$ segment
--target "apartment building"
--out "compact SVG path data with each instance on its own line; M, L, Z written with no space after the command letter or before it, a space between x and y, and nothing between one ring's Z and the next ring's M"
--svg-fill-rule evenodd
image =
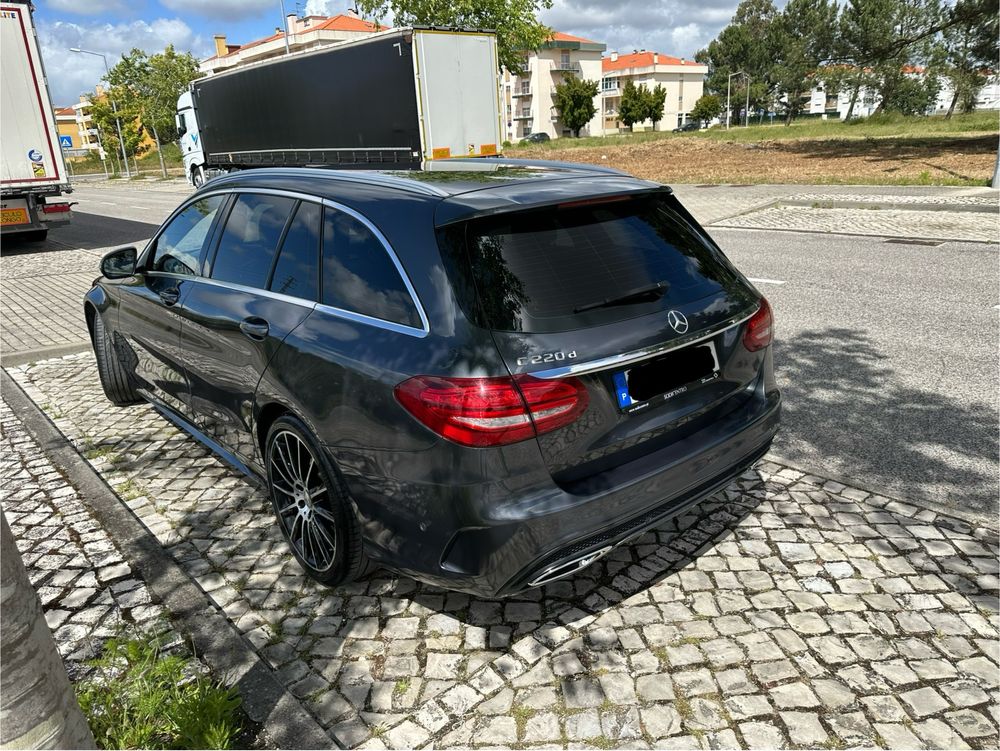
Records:
M503 71L502 97L506 118L506 140L515 142L533 133L543 132L554 138L571 135L570 129L563 124L554 105L555 87L569 75L599 82L602 74L602 54L606 48L605 44L560 32L554 32L550 39L537 51L526 53L521 71ZM595 99L597 114L580 132L580 136L599 135L601 131L600 94Z
M656 130L671 130L687 122L688 115L696 102L703 94L705 76L709 73L707 66L696 62L651 51L641 50L630 54L620 54L613 52L602 60L601 109L603 116L603 134L619 133L626 128L618 119L622 91L627 81L651 90L660 84L666 91L663 118L655 125ZM632 131L651 130L654 124L648 120L633 125Z
M360 18L353 12L330 17L314 15L300 17L295 14L289 14L286 19L288 30L288 52L296 52L313 49L335 43L358 39L388 28ZM214 36L216 54L202 61L198 68L207 75L223 72L244 65L281 56L286 54L284 29L277 28L271 36L242 45L229 44L225 35Z

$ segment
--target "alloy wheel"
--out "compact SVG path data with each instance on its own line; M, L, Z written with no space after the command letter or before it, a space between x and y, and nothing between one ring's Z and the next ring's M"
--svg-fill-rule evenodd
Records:
M332 567L336 559L337 548L336 519L333 513L327 484L318 459L307 444L294 431L282 430L272 438L268 457L270 481L279 520L290 543L299 557L315 570L324 571Z

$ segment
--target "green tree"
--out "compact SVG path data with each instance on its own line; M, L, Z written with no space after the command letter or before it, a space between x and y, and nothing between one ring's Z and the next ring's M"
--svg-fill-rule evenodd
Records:
M1000 37L1000 15L993 0L958 0L953 12L954 24L943 32L941 50L943 58L942 71L952 84L953 96L946 117L951 117L957 106L961 112L971 112L975 107L978 92L986 82L986 71L995 67L1000 51L997 44Z
M86 95L90 105L88 109L94 126L98 131L102 148L122 170L121 159L123 148L126 156L134 158L146 150L143 140L144 133L138 113L135 109L123 105L117 98L124 93L113 86L110 90L99 93L95 92ZM119 141L117 126L120 122L121 137ZM117 104L117 113L113 106Z
M598 82L579 78L575 76L567 76L564 81L555 87L553 98L554 105L559 112L560 118L565 126L572 130L575 137L579 137L580 131L594 116L597 112L597 108L594 104L594 99L598 93Z
M436 0L359 0L357 6L360 12L379 21L390 18L396 26L422 25L453 26L495 30L497 37L499 64L514 72L523 67L523 53L527 50L537 50L551 35L551 30L536 19L538 12L552 7L552 0L455 0L451 2Z
M666 96L666 91L662 85L657 84L652 91L648 91L643 87L646 110L646 115L645 119L651 120L654 131L658 122L663 118Z
M109 72L107 80L119 100L119 105L136 113L143 126L149 129L157 148L162 173L165 178L167 174L162 154L162 142L177 140L175 116L177 98L187 87L189 83L200 75L197 60L189 53L177 53L170 44L163 52L151 56L141 50L135 48L121 59Z
M689 114L690 119L708 122L720 115L723 109L723 105L718 96L711 94L703 94L697 101Z
M645 87L636 87L632 80L627 80L623 88L620 99L618 119L627 127L631 128L637 122L641 122L647 118L647 107L644 95Z
M774 36L770 30L778 14L772 0L742 0L732 20L708 46L696 54L696 60L708 66L709 70L705 86L707 92L719 96L724 105L730 74L741 72L746 73L749 79L749 93L745 77L732 77L731 98L734 110L743 105L749 95L750 110L763 110L769 107L774 97L776 86L772 76L777 53L772 47Z
M836 0L789 0L786 6L769 27L771 49L777 52L770 76L778 89L784 96L782 103L786 111L786 126L799 113L806 102L809 93L816 83L815 74L821 62L832 54L834 40L834 32L838 11Z

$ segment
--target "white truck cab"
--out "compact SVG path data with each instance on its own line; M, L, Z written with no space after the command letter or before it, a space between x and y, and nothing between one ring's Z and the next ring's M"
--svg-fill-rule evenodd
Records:
M201 187L206 180L204 166L206 162L191 91L189 90L179 96L177 106L176 123L186 176L189 181L197 188Z

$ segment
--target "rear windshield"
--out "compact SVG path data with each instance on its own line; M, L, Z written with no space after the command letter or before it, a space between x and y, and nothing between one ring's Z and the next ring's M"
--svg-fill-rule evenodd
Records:
M675 208L677 200L665 192L630 198L601 199L479 219L443 229L439 237L460 303L468 316L479 325L499 331L550 333L609 323L672 308L743 285L727 261Z

